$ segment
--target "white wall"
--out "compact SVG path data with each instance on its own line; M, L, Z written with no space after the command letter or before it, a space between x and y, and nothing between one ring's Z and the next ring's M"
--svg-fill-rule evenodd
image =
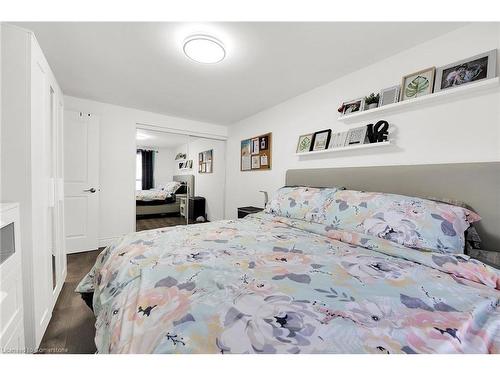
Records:
M227 133L227 127L210 123L206 123L107 104L69 96L65 96L65 109L92 113L100 118L100 199L99 232L100 245L104 246L117 237L135 230L135 174L136 152L136 124L157 126L167 129L215 135L225 137Z
M195 176L195 195L205 197L206 201L206 211L208 220L212 221L224 219L225 195L226 162L225 155L225 141L199 138L192 141L188 144L189 152L189 158L193 160L193 173ZM213 150L212 159L212 163L213 173L198 173L198 157L200 152L211 150Z
M175 172L175 165L174 163L175 153L173 148L159 147L161 148L154 148L157 152L154 157L154 187L158 188L173 180L173 176Z
M349 126L337 121L338 116L337 109L343 101L363 96L400 83L403 75L432 66L441 66L489 50L500 47L500 24L481 23L472 24L403 52L322 86L234 124L229 127L229 138L227 144L227 183L226 218L234 218L237 214L237 207L247 205L263 206L262 190L272 192L284 184L286 170L294 168L312 168L435 163L500 160L500 96L499 91L457 101L384 117L393 127L392 137L396 143L395 147L361 150L326 155L297 158L294 154L299 135L329 128L335 131L343 131L353 126L367 125L368 121ZM273 132L273 152L272 171L240 172L240 140L268 132Z

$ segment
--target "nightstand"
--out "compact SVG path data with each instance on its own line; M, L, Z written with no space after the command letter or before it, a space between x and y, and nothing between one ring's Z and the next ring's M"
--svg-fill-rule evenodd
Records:
M199 196L189 197L189 205L186 204L187 197L182 197L180 203L180 213L182 217L186 217L187 209L189 212L189 221L195 221L198 217L203 216L206 220L205 202L205 198Z
M238 218L243 218L248 215L251 214L259 212L263 210L263 208L256 207L252 206L248 206L244 207L239 207L238 210Z

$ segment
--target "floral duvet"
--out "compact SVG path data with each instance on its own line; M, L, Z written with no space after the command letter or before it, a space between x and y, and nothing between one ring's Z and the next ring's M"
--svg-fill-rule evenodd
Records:
M76 289L80 292L94 292L94 309L96 316L96 345L100 353L500 353L500 275L498 271L466 256L419 251L379 238L300 220L294 220L261 213L241 219L131 233L102 252L93 268Z
M149 190L136 190L136 200L143 201L147 201L164 200L171 197L172 195L173 194L164 190L155 189L151 189Z

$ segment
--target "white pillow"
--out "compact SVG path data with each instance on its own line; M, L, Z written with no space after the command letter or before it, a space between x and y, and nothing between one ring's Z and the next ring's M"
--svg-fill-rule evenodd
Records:
M173 181L168 183L163 186L163 190L169 194L174 194L181 185L181 183L177 181Z

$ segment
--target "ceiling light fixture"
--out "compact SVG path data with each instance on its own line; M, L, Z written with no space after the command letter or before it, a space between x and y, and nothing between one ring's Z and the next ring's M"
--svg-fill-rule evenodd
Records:
M196 62L210 64L217 63L223 60L226 56L226 52L222 43L218 39L205 35L194 35L185 39L183 47L183 51L187 57Z

